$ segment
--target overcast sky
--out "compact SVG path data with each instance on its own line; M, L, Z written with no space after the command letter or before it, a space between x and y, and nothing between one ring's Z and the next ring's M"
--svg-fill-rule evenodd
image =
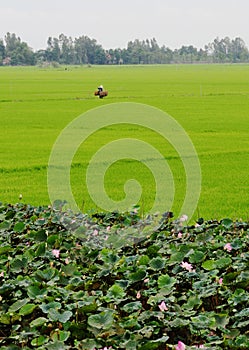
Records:
M155 38L160 46L164 45L172 49L181 47L183 45L193 45L198 48L202 48L217 37L221 38L228 36L232 39L236 37L241 37L249 48L249 29L248 25L249 7L249 0L41 0L0 0L0 38L4 38L6 32L15 33L35 50L46 48L48 36L57 37L62 33L73 38L85 35L95 40L106 49L113 48L126 48L129 41Z

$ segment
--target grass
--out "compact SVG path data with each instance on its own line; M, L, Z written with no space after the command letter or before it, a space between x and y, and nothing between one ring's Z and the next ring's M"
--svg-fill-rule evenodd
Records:
M178 121L187 132L197 150L202 172L202 188L196 216L219 219L227 216L233 219L248 219L249 195L249 139L248 135L249 95L249 65L166 65L160 66L71 67L66 70L62 67L55 69L43 69L35 67L0 67L0 107L1 123L0 136L1 140L0 159L0 201L16 203L21 192L24 202L36 205L49 203L47 188L47 168L50 152L55 141L64 127L82 113L98 106L119 102L138 102L154 106L166 112ZM87 139L75 155L71 172L72 189L77 203L86 210L97 209L89 197L84 180L85 169L92 156L100 147L113 140L125 137L135 137L151 143L164 154L173 173L176 189L175 198L172 209L176 214L181 206L185 191L185 176L182 164L173 147L152 132L142 128L120 127L106 127ZM143 188L143 195L140 204L145 212L149 210L155 194L155 188L152 175L138 162L127 159L115 163L108 170L105 179L106 190L111 197L117 200L124 196L123 183L135 173ZM93 92L101 82L109 92L109 96L101 100L93 96Z

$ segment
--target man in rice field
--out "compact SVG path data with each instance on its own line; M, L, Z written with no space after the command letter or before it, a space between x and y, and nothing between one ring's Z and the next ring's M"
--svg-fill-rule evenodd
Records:
M99 93L100 92L104 91L103 85L100 85L98 88Z
M103 85L100 85L98 88L99 94L99 98L103 98L103 95L102 97L101 92L105 91L104 90Z

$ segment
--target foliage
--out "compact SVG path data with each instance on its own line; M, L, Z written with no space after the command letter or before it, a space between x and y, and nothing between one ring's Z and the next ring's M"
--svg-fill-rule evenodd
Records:
M170 349L174 348L247 349L249 345L248 329L249 303L249 269L248 262L249 224L245 222L235 222L229 219L205 221L201 218L193 225L187 225L182 218L174 220L171 213L166 213L160 217L154 216L140 217L136 208L126 213L74 214L63 209L63 203L58 202L52 207L34 207L22 204L0 206L0 349L98 349L102 348L123 349Z
M233 62L249 62L249 52L243 40L239 37L232 39L226 37L221 39L215 38L213 42L205 45L204 49L197 49L193 45L183 46L181 48L172 50L164 45L160 47L155 38L150 39L129 41L126 48L109 49L105 50L96 40L84 35L77 38L68 37L62 33L58 38L54 37L49 37L47 41L47 48L39 50L35 52L24 42L13 33L7 33L5 37L6 49L2 40L0 38L0 64L23 65L30 65L48 63L52 64L55 62L62 64L68 64L72 65L77 64L158 64L181 63L211 63L216 62L220 63Z
M4 50L0 48L0 52L2 51L2 55L0 54L0 59L2 58L1 62L13 65L34 65L35 63L35 55L32 49L28 47L27 43L21 41L20 37L16 37L16 36L13 32L12 34L8 32L5 37L5 42L6 44ZM3 59L8 59L6 60Z

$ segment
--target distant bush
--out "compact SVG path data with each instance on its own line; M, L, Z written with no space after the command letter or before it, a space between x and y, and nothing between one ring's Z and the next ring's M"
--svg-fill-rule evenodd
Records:
M54 207L35 207L23 204L9 205L0 205L0 349L142 349L249 349L248 327L249 323L249 233L249 224L245 222L234 222L228 218L218 221L205 221L201 218L193 225L187 226L185 217L174 220L171 213L166 213L160 217L152 216L141 218L136 208L126 213L75 214L62 210L64 203L57 202Z
M204 47L199 49L191 45L183 45L179 48L171 49L164 45L160 47L155 38L143 40L136 39L128 42L126 48L105 49L98 43L96 39L92 39L85 35L81 35L73 40L62 33L57 37L48 36L46 48L35 51L29 47L27 43L22 41L20 37L13 33L8 32L5 36L4 39L0 38L0 65L31 65L40 64L40 62L47 62L70 65L92 64L96 65L111 64L117 65L126 64L167 64L218 63L247 63L249 60L249 51L243 39L239 37L231 39L227 36L223 38L216 37L211 43L207 43Z

